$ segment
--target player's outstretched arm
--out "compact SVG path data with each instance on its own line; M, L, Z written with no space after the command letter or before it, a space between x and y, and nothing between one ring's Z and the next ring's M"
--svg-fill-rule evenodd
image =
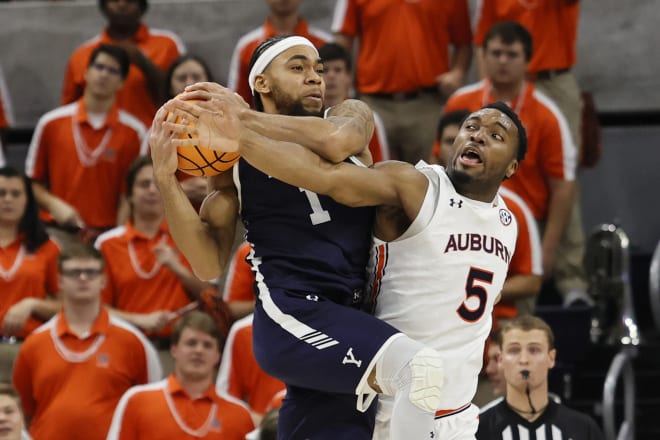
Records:
M208 196L201 208L202 213L206 213L206 221L202 220L183 191L175 175L177 167L176 147L173 142L174 135L163 126L174 118L163 106L158 112L152 125L150 140L151 154L153 161L155 179L161 194L169 230L179 249L185 256L197 277L203 280L211 280L217 278L224 270L231 254L231 247L235 230L237 212L236 192L231 181L231 173L222 174L224 184L218 184L213 193ZM221 189L222 185L227 187Z
M427 178L408 163L391 161L380 163L374 168L368 168L345 162L335 164L325 160L313 152L297 144L272 140L252 130L244 130L239 141L239 151L243 158L257 168L267 174L292 185L330 196L338 202L350 206L369 206L384 205L402 207L413 219L419 209L424 198L428 182Z
M186 88L186 92L179 97L183 100L198 99L206 102L204 109L234 113L240 120L243 126L271 139L296 143L305 146L331 162L341 162L349 156L361 153L368 145L373 134L374 126L373 113L367 104L359 100L349 99L330 109L328 118L312 117L300 117L271 114L250 110L242 99L230 90L216 83L197 83Z

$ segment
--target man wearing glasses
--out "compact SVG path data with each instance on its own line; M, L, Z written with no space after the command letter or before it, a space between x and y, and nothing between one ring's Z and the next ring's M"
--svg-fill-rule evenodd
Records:
M142 334L128 323L110 315L101 305L100 295L105 282L103 257L96 249L78 243L67 247L61 252L59 260L59 284L63 308L56 316L29 335L18 354L13 375L14 385L18 392L31 436L36 439L102 440L106 438L114 409L122 395L131 386L160 380L162 374L156 351Z
M26 174L34 180L33 188L39 205L52 216L46 220L61 230L82 232L85 241L91 241L102 232L126 221L129 207L123 197L124 189L124 177L135 157L146 153L145 126L134 116L119 108L116 99L117 92L121 89L129 70L129 57L125 50L117 46L101 45L92 52L85 73L85 87L83 96L75 102L55 109L42 116L37 125L28 151L25 168Z

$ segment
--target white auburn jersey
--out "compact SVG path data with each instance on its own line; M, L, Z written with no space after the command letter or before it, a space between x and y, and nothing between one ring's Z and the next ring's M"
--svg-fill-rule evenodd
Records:
M439 351L444 359L445 381L439 410L446 411L460 408L471 402L476 390L482 363L485 342L491 329L493 307L502 288L516 243L518 226L515 219L499 195L490 204L472 200L457 193L442 167L421 162L415 167L428 177L429 185L420 213L403 235L392 242L384 242L374 237L368 269L370 275L369 297L376 316L392 325L410 337Z

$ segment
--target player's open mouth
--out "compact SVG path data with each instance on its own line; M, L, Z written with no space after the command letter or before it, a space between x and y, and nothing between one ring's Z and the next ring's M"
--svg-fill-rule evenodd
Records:
M478 165L483 163L483 161L478 150L470 147L467 147L461 154L459 158L460 162L465 165L472 166Z

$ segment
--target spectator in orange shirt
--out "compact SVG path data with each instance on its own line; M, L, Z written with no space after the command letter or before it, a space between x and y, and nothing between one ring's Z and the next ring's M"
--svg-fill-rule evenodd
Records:
M383 118L391 154L397 159L413 163L429 157L438 120L437 110L449 95L462 85L470 65L472 54L472 34L467 0L423 0L403 2L399 0L341 0L336 3L332 28L337 42L353 54L354 40L359 39L357 62L356 87L359 96ZM450 57L450 45L453 49Z
M18 397L16 391L8 385L0 384L0 437L4 440L31 440L25 429L25 424Z
M342 102L350 97L350 92L352 80L352 65L351 56L344 47L336 43L327 43L319 48L319 55L323 61L326 90L324 102L326 108L332 107ZM369 144L369 148L374 163L390 159L389 149L383 122L379 115L374 112L374 133Z
M518 237L505 282L501 292L501 298L494 308L493 315L493 324L496 328L498 320L512 318L519 313L531 313L541 286L542 278L541 243L537 225L531 211L525 202L511 190L501 186L498 192L516 218L518 226ZM454 142L463 121L470 113L466 110L457 110L443 115L438 125L437 137L433 152L430 159L431 163L435 163L445 166L449 163L455 151Z
M223 299L229 308L233 319L238 320L252 313L255 307L256 298L254 289L255 277L247 258L251 250L251 246L249 242L244 242L235 250L228 268L224 286Z
M542 232L542 255L543 273L546 277L552 274L557 255L557 246L568 222L575 192L576 150L565 118L554 102L524 79L532 48L531 36L525 28L515 22L502 22L492 27L484 41L483 56L487 79L460 89L449 99L445 108L447 112L461 109L476 110L488 102L505 101L518 113L528 132L529 148L527 159L520 166L515 176L505 181L504 186L520 196L529 207Z
M274 396L280 391L285 389L285 384L264 372L257 363L252 348L252 329L253 315L251 314L234 323L228 336L216 382L216 392L221 393L226 393L246 402L255 420L259 421L268 410Z
M581 144L581 120L582 104L580 90L572 69L576 62L576 45L579 15L579 0L545 1L493 0L480 0L476 9L476 26L474 42L477 47L483 46L486 33L495 23L507 20L518 22L531 33L533 44L532 54L527 68L530 79L534 81L535 87L553 100L566 119L577 150L577 157L580 158ZM576 190L568 224L558 245L557 257L553 269L553 273L546 273L546 277L552 275L557 289L567 305L577 299L589 303L592 301L586 292L588 287L583 263L585 248L585 238L582 223L579 191ZM483 50L478 48L477 61L484 77L484 67Z
M263 42L272 37L282 35L298 35L307 38L318 48L327 42L332 41L332 35L318 28L309 25L299 12L299 6L303 0L265 0L269 8L269 13L263 25L245 34L238 40L231 58L229 69L227 87L238 93L248 104L253 105L253 94L248 83L250 58L255 49Z
M99 236L95 245L105 257L107 282L102 295L104 303L110 305L116 314L142 329L151 337L157 339L157 347L167 350L172 330L171 322L177 317L177 311L187 306L211 286L193 275L186 260L177 250L165 221L162 200L154 181L152 161L149 156L141 156L135 160L129 169L126 178L126 195L130 208L130 218L127 223L110 230Z
M116 46L100 45L91 53L85 73L86 84L83 97L71 104L52 110L40 118L34 133L26 159L26 173L32 178L35 195L41 207L48 211L58 226L68 229L83 229L86 233L86 239L91 241L101 232L124 222L126 218L128 209L122 195L124 178L130 164L138 155L145 154L147 145L144 141L146 127L136 118L119 107L115 98L128 73L130 62L126 51Z
M199 82L210 82L214 81L213 76L207 63L201 58L195 55L187 54L179 57L174 61L166 73L165 83L166 87L165 97L169 100L183 92L186 86ZM177 170L177 177L180 182L182 188L197 210L198 210L207 193L207 183L205 177L197 176L193 176Z
M0 166L4 166L6 162L4 156L5 134L6 130L13 122L10 104L10 97L6 85L2 68L0 65Z
M148 7L148 0L99 0L99 8L107 20L107 25L101 34L97 35L77 48L70 57L64 78L62 94L62 105L76 101L83 95L86 81L85 73L90 54L101 44L121 45L130 55L131 67L122 90L118 93L117 100L119 107L136 116L148 127L163 97L164 83L164 72L177 57L186 51L180 38L171 31L149 28L141 20Z
M104 440L111 422L112 413L123 393L132 386L161 379L161 370L155 349L139 331L121 319L110 316L101 304L100 293L105 282L102 255L92 247L80 244L73 244L61 252L59 260L60 295L63 303L62 311L27 337L19 352L13 373L13 382L20 396L24 413L29 422L29 432L35 440L65 439L70 440Z
M124 394L115 411L107 440L168 440L173 439L244 440L247 433L255 428L247 407L237 399L216 393L213 382L215 369L220 359L220 335L212 317L201 312L194 311L188 313L176 323L172 338L171 354L175 365L174 372L166 379L155 384L134 387Z
M0 382L7 382L11 380L11 370L23 338L56 313L60 306L56 296L58 290L57 281L57 257L60 249L49 237L38 215L38 210L29 179L23 174L11 167L1 167L0 172L0 290L2 297L0 307Z

